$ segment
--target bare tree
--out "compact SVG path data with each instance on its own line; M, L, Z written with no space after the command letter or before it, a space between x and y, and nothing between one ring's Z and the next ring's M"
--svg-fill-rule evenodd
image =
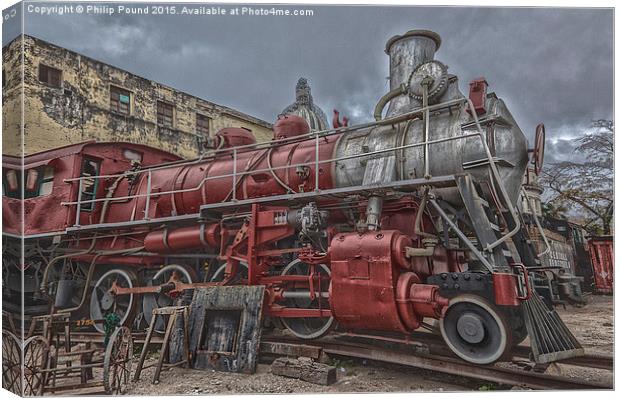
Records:
M591 126L595 129L583 137L574 140L576 147L574 151L582 155L586 160L582 162L565 161L551 164L543 170L541 182L551 197L548 202L554 209L563 207L581 214L586 221L586 229L592 234L610 234L614 208L613 179L613 138L614 128L613 121L605 120L595 120Z

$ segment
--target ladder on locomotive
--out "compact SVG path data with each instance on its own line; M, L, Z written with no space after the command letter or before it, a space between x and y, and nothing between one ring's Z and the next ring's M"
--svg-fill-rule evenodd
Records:
M475 235L477 245L482 251L483 255L493 267L493 272L510 272L511 265L522 262L530 269L540 268L540 263L539 257L548 251L548 243L544 237L547 250L538 254L524 226L520 211L515 212L519 220L514 219L515 214L502 207L495 199L494 194L490 195L492 200L488 201L483 198L479 191L481 187L476 185L468 175L456 176L457 186L462 197L469 220L469 224ZM534 359L537 363L547 363L584 354L583 348L553 308L548 307L543 301L540 295L533 288L527 293L528 297L521 305ZM506 241L494 246L506 234L502 234L502 223L504 228L509 230L517 225L521 225L511 238L512 248ZM519 279L528 278L530 286L534 286L531 274L520 274ZM543 237L544 233L536 217L536 223Z

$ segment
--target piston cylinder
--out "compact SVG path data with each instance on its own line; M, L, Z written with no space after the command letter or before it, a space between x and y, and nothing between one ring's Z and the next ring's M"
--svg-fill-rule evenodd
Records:
M449 301L439 295L437 286L420 283L420 279L412 272L408 271L408 261L405 254L406 248L412 244L411 239L397 231L385 231L375 232L340 234L333 239L330 248L332 279L330 295L330 303L333 315L343 327L350 329L367 329L409 332L419 327L423 316L439 317L443 308Z

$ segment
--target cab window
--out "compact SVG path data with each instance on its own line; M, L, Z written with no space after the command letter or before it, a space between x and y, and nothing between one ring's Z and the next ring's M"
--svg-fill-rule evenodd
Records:
M25 199L28 199L51 194L53 186L54 174L54 168L50 166L44 166L33 168L26 170L24 180L23 194ZM3 173L3 195L11 198L22 199L22 179L21 172L17 170L5 170Z
M81 203L80 209L86 211L90 211L95 207L95 202L87 202L96 198L96 195L99 179L95 178L83 178L82 181L81 202L85 202L87 203ZM95 160L87 158L83 160L82 166L81 177L95 177L99 175L100 164L101 163Z
M52 191L54 175L54 171L53 167L47 166L41 166L43 167L34 168L27 170L26 174L24 192L25 199L33 198L41 196L49 195Z
M17 170L3 170L3 185L2 183L3 190L3 196L16 199L21 199L21 173Z

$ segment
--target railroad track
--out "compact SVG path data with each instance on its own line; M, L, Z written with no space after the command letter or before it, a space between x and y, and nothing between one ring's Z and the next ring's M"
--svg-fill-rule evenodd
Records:
M605 383L568 377L559 375L551 375L496 365L474 365L446 353L447 347L436 346L436 337L429 334L424 338L434 344L428 346L422 339L405 343L389 339L378 339L394 344L394 347L382 347L358 342L362 340L373 340L377 342L376 336L345 334L327 339L303 341L288 337L264 336L260 347L262 352L294 356L297 352L308 357L322 354L335 355L401 365L452 375L523 388L547 390L582 389L612 389L613 385ZM575 366L588 367L609 370L613 370L613 357L597 355L585 355L581 357L563 360L558 362ZM529 356L529 347L520 347L515 351L515 359Z
M319 359L322 354L369 360L400 365L489 382L529 389L554 390L577 389L613 389L611 384L556 375L551 375L496 365L476 365L463 361L452 354L439 337L429 333L420 332L413 335L411 340L404 340L389 336L340 333L335 333L323 339L307 341L288 336L264 335L261 342L261 354L279 356L306 356ZM582 367L613 370L613 356L587 354L581 357L561 360L559 363ZM76 342L88 341L103 343L103 336L97 333L79 332L72 335L72 340ZM519 346L513 351L513 361L527 360L529 356L529 347ZM134 344L144 344L144 333L134 333ZM154 337L151 343L160 344L162 339Z

